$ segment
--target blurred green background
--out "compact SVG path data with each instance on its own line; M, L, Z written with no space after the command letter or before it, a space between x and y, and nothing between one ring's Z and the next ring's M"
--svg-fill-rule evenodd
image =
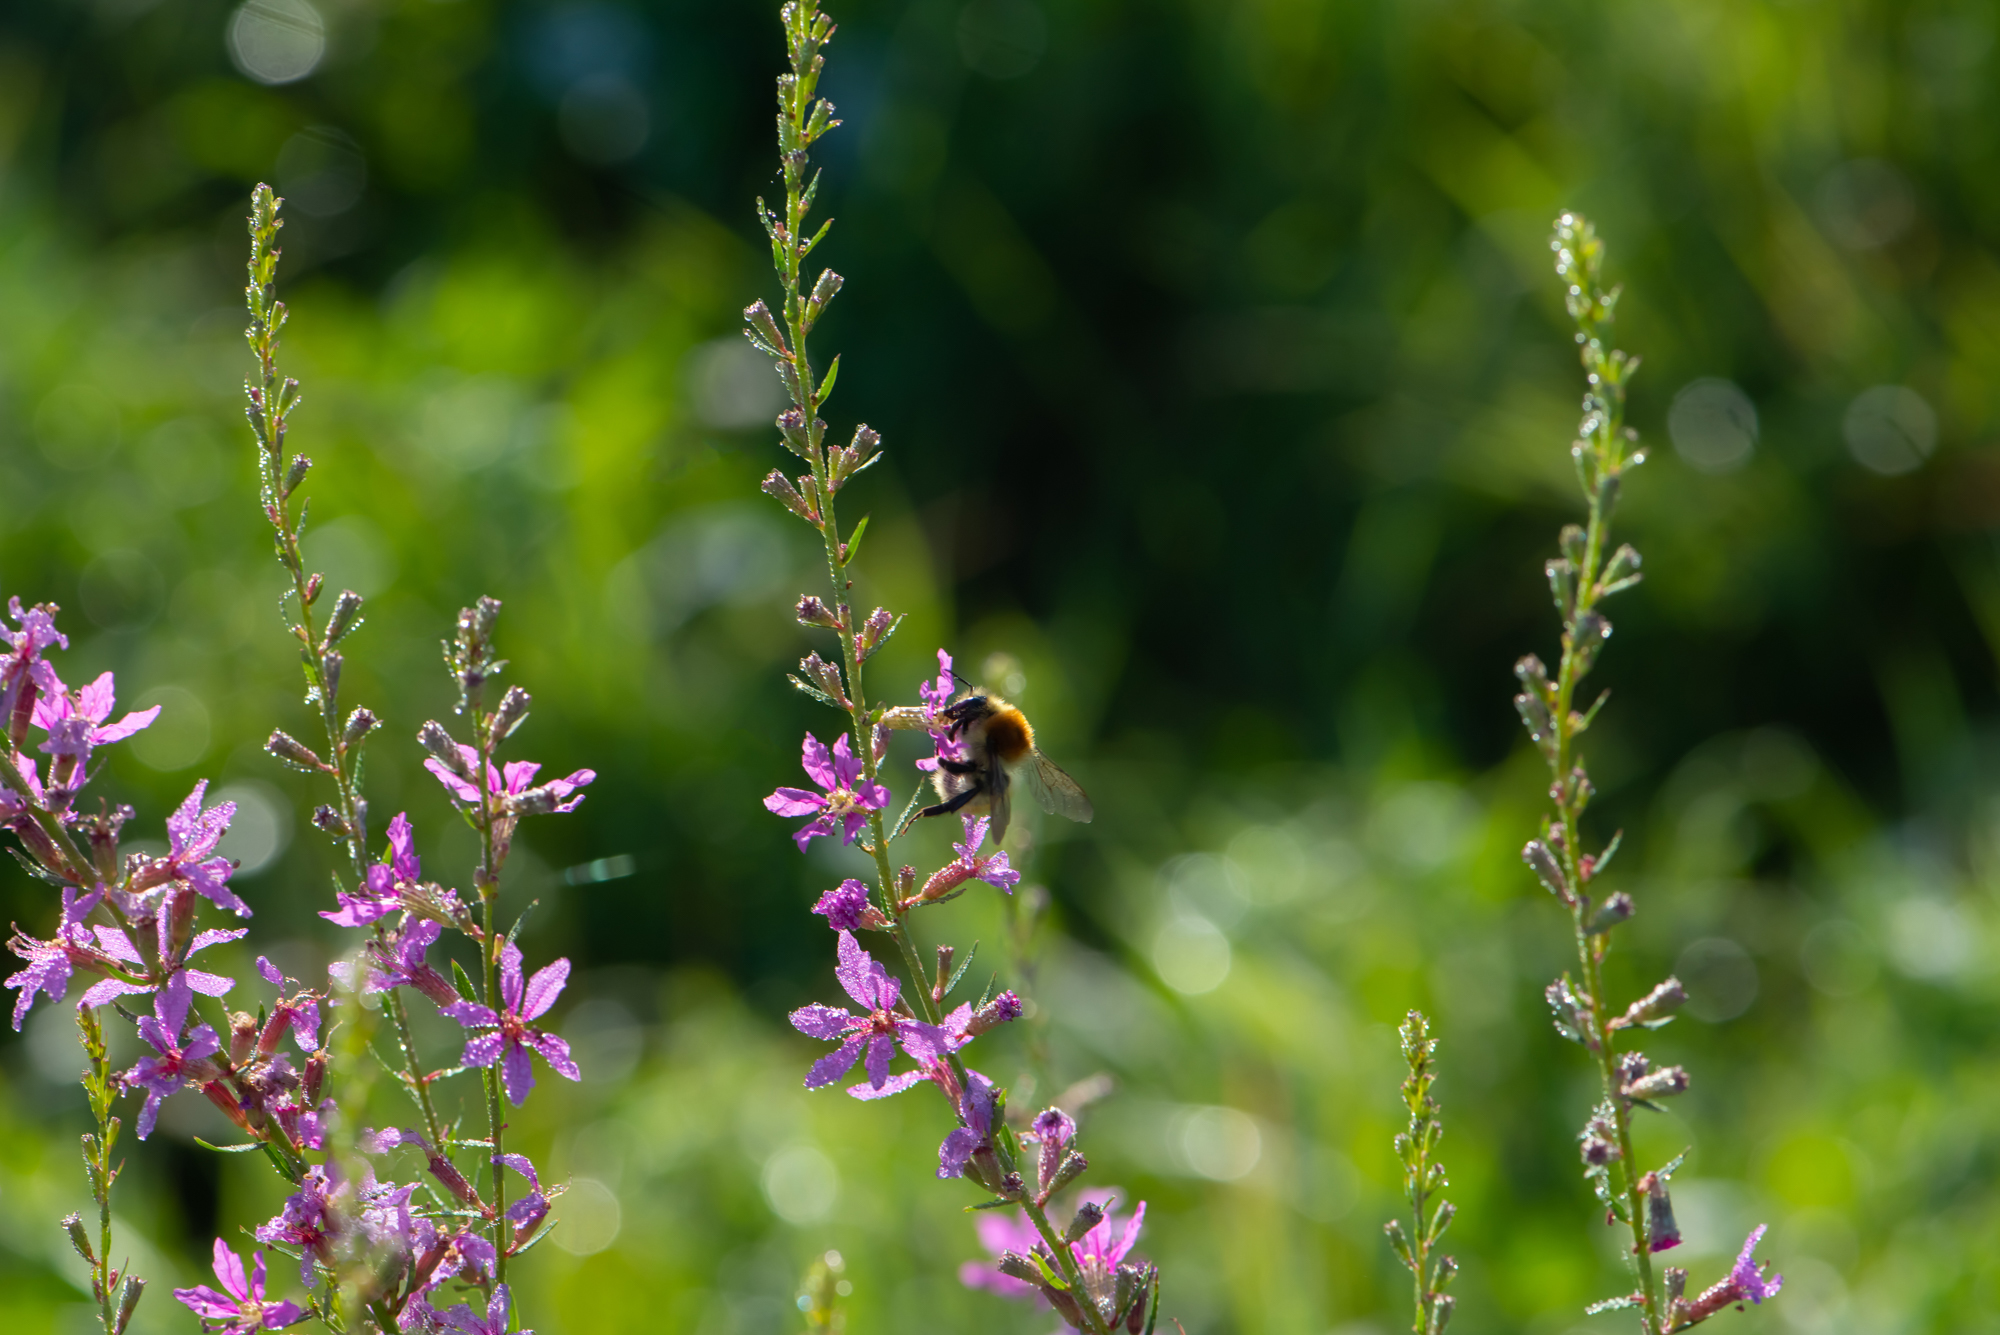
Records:
M846 119L827 152L828 261L850 278L817 343L844 352L836 431L865 416L891 453L845 496L873 518L863 598L911 613L871 680L907 701L939 643L1021 700L1099 810L1089 828L1030 823L1022 864L1053 905L1025 960L984 889L924 918L1038 1002L1034 1020L981 1041L981 1069L1047 1093L1102 1070L1117 1082L1084 1127L1096 1180L1152 1202L1142 1249L1166 1266L1166 1311L1189 1331L1379 1335L1407 1326L1407 1288L1378 1231L1395 1202L1396 1018L1420 1004L1439 1021L1462 1332L1626 1329L1581 1307L1621 1289L1615 1235L1593 1221L1572 1138L1593 1098L1587 1067L1547 1025L1539 990L1568 960L1560 915L1515 860L1545 782L1508 708L1511 661L1555 638L1538 565L1575 508L1565 455L1581 386L1545 243L1558 207L1592 213L1629 288L1620 342L1646 357L1631 414L1654 448L1623 515L1648 564L1597 677L1618 692L1591 740L1600 836L1626 829L1618 879L1640 902L1614 969L1623 997L1678 969L1695 999L1649 1050L1693 1068L1695 1090L1645 1126L1649 1158L1694 1148L1675 1190L1697 1285L1763 1220L1787 1288L1737 1328L1811 1332L2000 1330L1995 932L1999 930L2000 113L1990 4L1237 0L854 0L824 83ZM257 946L302 973L325 959L328 850L302 819L321 795L259 753L271 726L306 734L241 412L243 212L258 179L287 195L285 367L306 385L291 443L314 456L312 559L370 600L345 691L386 718L367 776L378 821L409 809L429 873L463 888L469 849L411 741L451 701L434 646L476 594L503 597L502 646L538 703L517 754L601 774L578 813L528 828L506 892L533 961L567 953L578 971L558 1015L587 1080L544 1080L517 1133L571 1190L562 1240L522 1264L518 1286L536 1330L793 1331L797 1276L829 1247L846 1257L850 1331L1046 1331L1053 1319L958 1286L976 1246L965 1187L931 1180L945 1110L922 1094L872 1107L798 1087L816 1047L785 1027L787 1008L833 997L829 934L804 907L861 859L820 844L803 859L758 799L796 775L800 731L829 726L782 678L815 640L788 613L819 576L809 534L762 496L777 386L736 334L739 307L773 291L750 205L775 189L769 134L780 30L765 3L544 4L438 0L45 0L0 11L0 593L63 604L69 681L115 667L125 700L167 710L98 780L151 831L200 775L230 790ZM0 1329L92 1328L56 1217L83 1204L75 1048L60 1007L0 1039ZM189 1146L211 1123L182 1096L120 1186L121 1241L153 1282L137 1330L190 1328L166 1289L200 1279L208 1237L276 1210L277 1179ZM53 903L9 864L0 910L46 934Z

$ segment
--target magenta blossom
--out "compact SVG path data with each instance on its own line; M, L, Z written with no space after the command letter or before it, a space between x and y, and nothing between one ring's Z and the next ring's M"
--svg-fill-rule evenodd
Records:
M997 1210L979 1212L974 1220L980 1242L996 1259L1009 1252L1026 1256L1041 1242L1040 1235L1024 1211L1005 1215ZM959 1271L961 1282L968 1287L984 1289L1007 1298L1040 1298L1040 1292L1035 1285L1002 1273L995 1264L968 1261L962 1264Z
M24 690L31 688L43 695L58 695L65 689L51 666L41 655L52 646L68 649L68 640L55 628L54 617L57 608L51 604L39 604L24 610L18 597L11 597L7 609L19 629L9 629L0 621L0 644L7 645L7 652L0 653L0 732L9 731L14 715L21 709Z
M334 1192L326 1165L314 1165L308 1169L296 1192L287 1198L280 1213L255 1230L257 1240L300 1248L300 1282L309 1289L314 1285L313 1267L315 1259L331 1263L334 1219L332 1200Z
M115 965L94 944L93 931L82 922L104 897L101 889L82 895L73 888L65 888L62 894L62 914L55 936L46 942L28 936L16 929L8 947L28 964L5 980L4 986L21 990L13 1013L13 1028L19 1032L38 990L52 1001L60 1001L76 966L102 970Z
M211 1328L232 1335L244 1335L256 1329L278 1329L300 1321L309 1313L287 1300L265 1300L266 1269L262 1251L253 1254L253 1267L247 1278L242 1261L219 1237L213 1247L213 1270L224 1289L223 1293L206 1285L174 1290L174 1296L203 1319L203 1329L211 1329L209 1322L221 1323Z
M214 997L224 996L235 984L230 977L185 967L186 959L210 946L236 940L248 934L248 929L212 929L196 933L177 957L173 948L173 924L176 916L169 906L164 906L153 921L160 958L169 970L168 981L181 979L192 992ZM79 998L79 1008L99 1006L119 997L153 993L159 985L156 981L137 982L113 974L93 985ZM129 971L143 973L148 965L123 929L112 926L95 927L94 935L103 954L125 966Z
M562 779L531 787L533 779L541 767L538 762L515 761L498 770L489 762L486 767L488 792L503 799L503 807L514 809L533 804L535 798L547 799L546 809L556 813L568 813L584 800L582 796L571 796L596 778L593 770L581 769ZM461 802L473 807L480 803L481 795L475 784L457 775L441 761L433 757L425 761L425 767ZM458 748L466 772L477 774L480 754L471 746L459 743Z
M289 1028L301 1051L310 1053L316 1048L320 1017L318 1005L319 994L309 991L301 991L289 997L282 995L283 986L287 980L266 957L259 956L255 963L259 974L281 992L269 1015L258 1045L260 1051L268 1055L277 1048L285 1031Z
M996 1106L992 1083L980 1073L967 1069L968 1085L959 1104L960 1126L949 1133L940 1146L937 1175L940 1179L961 1177L972 1157L982 1149L988 1149Z
M497 1285L483 1318L468 1304L459 1304L438 1315L442 1329L460 1335L508 1335L508 1318L510 1299L508 1285ZM516 1335L533 1335L532 1330L522 1330Z
M117 724L106 724L115 701L114 676L109 670L73 694L66 692L45 692L37 701L33 710L33 723L49 735L39 749L69 762L71 768L86 764L93 748L122 740L151 724L161 711L160 705L126 714Z
M940 760L964 761L968 758L966 746L950 722L942 717L942 711L950 704L956 688L951 655L939 648L937 655L939 672L935 681L920 682L918 689L926 725L933 739L935 755L915 761L918 770L935 771Z
M940 1061L953 1048L950 1036L933 1026L896 1011L901 984L860 946L850 931L839 932L837 977L850 997L866 1011L859 1017L842 1008L813 1004L792 1012L790 1019L796 1029L811 1037L843 1043L839 1049L815 1061L804 1082L807 1089L823 1087L845 1075L865 1054L870 1088L879 1091L890 1081L889 1066L898 1040L908 1054L920 1060Z
M1764 1298L1773 1296L1780 1291L1783 1281L1782 1275L1774 1273L1766 1280L1762 1273L1763 1267L1753 1260L1752 1254L1766 1232L1767 1226L1759 1224L1748 1236L1730 1273L1730 1278L1753 1303L1760 1303Z
M352 927L367 925L404 906L400 891L419 882L421 862L414 850L413 832L406 813L398 813L389 824L390 853L385 861L368 867L365 881L351 894L343 888L336 891L337 911L321 911L319 915L338 925Z
M382 940L367 943L362 972L363 985L368 992L381 992L400 985L413 987L442 1008L447 1008L463 1000L451 981L427 961L427 949L439 939L443 928L435 920L407 916L399 930ZM330 965L330 972L346 986L354 986L352 976L347 964Z
M225 801L205 810L201 807L208 781L202 779L167 821L171 849L165 858L146 859L133 879L133 890L145 890L170 881L191 888L219 906L247 919L252 910L225 885L237 864L215 854L218 843L233 818L237 805Z
M183 1037L192 997L185 971L175 974L155 996L154 1015L138 1020L139 1036L154 1049L154 1055L143 1058L121 1078L127 1086L146 1089L148 1098L139 1116L137 1136L146 1140L155 1125L161 1102L191 1081L202 1083L216 1078L222 1073L209 1059L221 1049L212 1027L201 1023Z
M934 901L952 894L968 881L975 879L982 880L1010 894L1022 875L1011 867L1006 851L997 851L993 854L981 857L978 852L985 839L990 822L986 817L964 816L964 840L951 845L959 856L929 877L917 899L924 901Z
M854 931L864 929L879 929L887 926L887 919L869 903L869 891L860 881L850 878L834 889L825 892L813 905L812 912L826 917L829 926L837 931Z
M502 1154L494 1157L493 1163L511 1168L525 1178L529 1187L529 1194L511 1203L504 1216L514 1224L516 1241L528 1237L549 1214L550 1204L542 1189L537 1171L525 1155L514 1154Z
M504 1005L500 1012L474 1001L461 1001L442 1008L443 1013L469 1029L486 1029L468 1039L461 1062L464 1067L489 1067L500 1061L503 1081L509 1100L518 1108L535 1085L529 1053L538 1051L553 1070L569 1079L580 1080L580 1073L564 1040L527 1024L547 1012L565 986L571 963L560 958L524 982L519 948L509 941L501 949L501 989Z
M795 832L793 837L802 853L811 839L843 830L844 842L852 844L866 824L867 813L886 807L890 794L886 788L865 778L863 763L853 754L848 733L840 735L831 751L809 733L803 743L802 764L808 776L825 791L821 793L781 786L765 799L766 809L782 817L815 816Z

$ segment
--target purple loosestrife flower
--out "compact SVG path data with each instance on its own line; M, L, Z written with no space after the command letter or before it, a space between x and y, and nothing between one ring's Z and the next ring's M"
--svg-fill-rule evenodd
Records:
M989 1140L996 1108L992 1083L981 1074L967 1068L968 1086L959 1102L958 1111L962 1125L949 1133L940 1145L937 1175L940 1179L964 1176L966 1166L980 1150L990 1148Z
M137 1136L146 1140L155 1125L161 1102L191 1081L204 1084L222 1074L210 1059L221 1047L213 1028L201 1023L183 1037L192 997L185 971L175 974L155 996L154 1016L141 1018L137 1025L140 1037L153 1048L155 1055L143 1058L121 1078L126 1085L147 1090L147 1099L138 1119Z
M438 940L443 928L436 921L408 915L399 931L379 941L367 942L362 967L363 985L368 992L381 992L400 985L413 987L444 1009L464 1000L449 979L427 961L427 949ZM353 986L351 970L345 963L332 964L328 970L345 985Z
M863 929L880 929L887 926L887 919L869 903L869 891L860 881L850 878L843 881L840 886L824 893L813 905L812 912L826 917L829 927L837 931L855 931Z
M815 816L792 835L802 853L813 838L843 830L844 842L852 844L866 824L867 813L887 806L889 790L864 778L864 766L851 750L849 734L842 733L830 751L810 733L803 740L802 767L824 793L781 786L765 799L766 809L782 817Z
M283 1244L301 1249L300 1268L301 1283L309 1289L314 1285L313 1266L316 1259L330 1264L333 1220L332 1198L333 1192L326 1165L314 1165L308 1169L296 1192L287 1198L280 1213L255 1230L256 1239L262 1242Z
M52 667L41 655L52 646L68 650L68 639L56 629L54 622L55 605L39 604L24 610L18 596L9 598L8 612L19 628L10 630L0 621L0 642L8 645L8 651L0 654L0 731L9 731L14 715L19 711L25 689L31 686L42 695L57 695L64 690Z
M443 1013L467 1028L488 1030L468 1039L461 1061L465 1067L488 1067L499 1061L508 1098L516 1107L521 1106L534 1086L529 1051L538 1051L553 1070L573 1081L581 1078L564 1039L528 1025L548 1011L565 986L571 963L565 958L557 960L524 982L519 948L509 941L502 947L501 988L504 1005L500 1011L469 1000L442 1007Z
M509 1153L496 1156L493 1162L513 1169L527 1180L531 1192L509 1206L504 1216L514 1224L516 1241L529 1237L548 1215L550 1204L542 1189L537 1172L525 1155Z
M151 724L161 712L160 706L127 713L117 724L106 724L115 702L114 674L107 670L92 682L74 692L60 690L40 695L33 708L33 724L49 735L39 747L40 751L84 763L96 747L124 740Z
M442 1329L460 1335L508 1335L508 1318L510 1299L508 1286L503 1284L496 1286L484 1317L479 1316L469 1304L459 1304L439 1315ZM522 1330L517 1335L533 1335L532 1330Z
M959 856L931 876L918 897L918 901L934 901L947 896L971 879L982 880L1010 894L1022 876L1010 866L1007 853L1001 850L982 858L977 851L984 842L990 822L987 817L962 817L964 828L964 840L951 845Z
M237 804L225 801L205 810L201 807L208 781L199 781L179 808L167 820L171 850L165 858L145 859L133 878L132 887L137 892L171 882L185 886L242 917L252 916L250 908L225 885L237 864L226 858L215 856L216 847L233 818Z
M213 1247L213 1270L225 1291L220 1292L206 1285L174 1290L174 1296L203 1319L203 1328L238 1335L259 1329L277 1329L294 1324L309 1314L288 1300L265 1300L266 1272L263 1252L253 1253L253 1267L247 1278L242 1261L219 1237Z
M925 723L933 738L935 755L915 761L917 768L926 772L935 771L940 760L963 761L967 759L967 750L964 742L957 737L950 723L941 717L943 709L950 704L956 689L951 656L942 648L937 653L939 672L934 682L928 680L920 683L918 688Z
M879 1092L889 1081L889 1066L898 1040L910 1055L920 1060L941 1060L953 1047L951 1037L936 1027L896 1012L901 983L859 946L851 931L840 931L836 975L847 994L867 1012L857 1017L845 1009L813 1004L793 1012L789 1019L797 1030L811 1037L843 1043L841 1047L812 1064L804 1084L809 1089L827 1086L845 1075L865 1054L870 1087Z
M1763 1267L1753 1259L1753 1253L1768 1227L1760 1224L1748 1236L1730 1273L1729 1280L1746 1296L1756 1303L1779 1292L1783 1283L1783 1275L1773 1273L1767 1281L1763 1276Z
M975 1223L980 1242L996 1258L1009 1253L1027 1256L1041 1241L1039 1233L1023 1211L1010 1215L994 1211L985 1211L976 1216ZM1034 1285L1003 1273L994 1264L969 1261L962 1264L959 1271L961 1282L967 1287L984 1289L1008 1298L1040 1298L1040 1290Z
M267 1055L275 1051L286 1029L290 1029L300 1050L309 1054L316 1048L320 1018L318 1006L319 995L310 991L302 991L289 997L282 996L282 988L287 979L264 956L258 956L255 967L263 978L281 991L281 995L271 1011L258 1044L259 1051Z
M412 829L406 813L399 813L389 824L390 855L386 861L368 867L365 880L352 895L344 889L337 890L337 911L320 911L320 916L340 926L357 927L369 924L404 906L400 891L418 883L422 864L415 852Z
M591 783L596 776L593 770L581 769L563 778L531 788L532 780L542 766L538 762L515 761L497 770L490 762L486 767L489 794L503 798L502 807L515 810L542 797L549 802L548 811L566 814L582 802L584 796L572 796L579 789ZM433 757L425 761L425 766L459 802L476 807L482 799L475 784L455 774L441 761ZM457 744L465 770L476 775L480 755L471 745Z
M114 963L93 944L93 931L82 922L103 898L102 889L81 895L73 888L65 888L62 894L62 914L55 937L46 942L28 936L16 929L8 947L28 965L7 978L3 986L21 990L13 1013L13 1028L19 1032L38 990L52 1001L60 1001L76 966L103 971Z
M183 980L191 991L213 997L222 997L236 984L233 978L185 967L186 959L209 946L239 939L248 934L248 929L211 929L195 934L177 960L172 947L172 925L176 916L172 911L160 911L154 921L160 958L169 970L168 981ZM136 982L113 975L95 984L80 997L78 1007L96 1007L120 996L147 994L159 987L158 981ZM94 936L105 955L141 973L147 967L137 948L121 928L101 926L94 929Z

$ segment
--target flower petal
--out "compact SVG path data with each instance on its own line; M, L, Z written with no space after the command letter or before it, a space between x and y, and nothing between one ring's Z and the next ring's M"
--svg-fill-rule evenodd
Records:
M517 1042L508 1045L502 1063L501 1071L503 1084L510 1102L516 1107L522 1106L535 1084L529 1052L525 1045Z
M814 1003L792 1012L789 1018L795 1029L811 1037L831 1041L841 1038L858 1022L845 1008L836 1008Z
M767 810L782 817L790 818L810 815L824 808L828 802L823 794L790 787L780 787L763 800Z
M568 1042L559 1036L542 1031L530 1031L529 1040L553 1070L574 1082L581 1079L580 1070L572 1058Z
M568 958L559 958L533 975L525 989L519 1014L523 1020L535 1020L550 1008L564 988L571 966Z
M846 1074L858 1060L867 1037L864 1033L851 1038L834 1052L822 1057L811 1066L805 1081L805 1087L809 1089L819 1088L832 1083Z
M213 1245L213 1270L224 1289L240 1303L249 1299L250 1291L241 1259L230 1249L222 1238L217 1237Z

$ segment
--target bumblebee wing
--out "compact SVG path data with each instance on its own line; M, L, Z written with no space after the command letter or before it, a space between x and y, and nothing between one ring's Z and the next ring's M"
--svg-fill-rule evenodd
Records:
M1090 823L1094 814L1093 804L1078 784L1066 773L1036 750L1018 772L1018 776L1024 778L1042 810L1081 823Z
M987 808L991 821L991 836L994 848L1000 848L1008 828L1011 814L1010 790L1011 786L1005 767L996 761L992 768L992 779L987 793L988 801Z

